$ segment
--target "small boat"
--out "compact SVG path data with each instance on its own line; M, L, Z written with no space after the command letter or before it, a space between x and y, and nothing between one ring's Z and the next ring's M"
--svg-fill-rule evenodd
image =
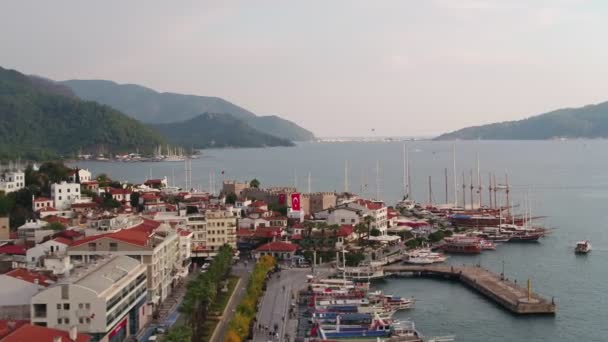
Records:
M481 240L481 246L482 250L495 250L496 248L495 244L491 241L485 240Z
M432 264L436 262L435 260L425 256L421 255L414 255L407 257L403 262L407 264L426 265Z
M581 241L577 242L575 249L575 253L578 254L585 254L589 253L592 249L590 242L586 240Z

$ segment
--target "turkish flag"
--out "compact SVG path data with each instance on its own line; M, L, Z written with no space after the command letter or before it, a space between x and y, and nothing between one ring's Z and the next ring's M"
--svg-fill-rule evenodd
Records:
M296 211L300 211L301 207L300 198L300 193L292 193L291 196L291 206L292 210Z
M280 205L285 205L286 203L286 194L282 193L280 193L278 197L279 206Z

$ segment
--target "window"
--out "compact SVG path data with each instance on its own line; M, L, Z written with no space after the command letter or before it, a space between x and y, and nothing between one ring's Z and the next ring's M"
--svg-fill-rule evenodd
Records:
M62 191L62 189L59 189L58 192L61 193Z
M68 188L67 190L68 194L70 192L70 188Z
M90 303L85 303L85 307L86 309L90 309Z
M64 322L63 321L62 318L58 318L57 320L57 324L60 325Z
M60 200L62 200L62 197L60 196L57 198Z
M70 322L69 318L64 318L64 323L67 324L65 325L70 324Z
M86 317L86 322L88 325L91 321L92 320L88 317Z
M113 242L110 242L109 245L110 251L117 251L118 248L117 243Z
M83 307L83 303L79 303L78 305L79 309L82 309Z
M79 320L79 324L84 324L84 318L80 317Z
M63 305L63 309L66 310L70 310L70 304L68 303L64 303Z
M61 310L61 304L57 304L57 310Z
M33 304L34 312L34 317L38 318L42 318L46 317L47 305L45 304Z

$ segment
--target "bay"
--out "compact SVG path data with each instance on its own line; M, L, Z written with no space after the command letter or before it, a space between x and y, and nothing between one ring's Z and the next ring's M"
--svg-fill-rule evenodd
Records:
M456 142L458 185L464 171L467 185L471 169L476 180L476 156L479 154L484 203L487 198L488 172L494 172L499 183L504 183L506 173L513 188L514 204L521 203L528 192L532 206L532 215L548 216L539 222L556 230L537 244L507 244L478 256L450 257L451 264L475 263L500 273L504 261L506 277L524 283L530 277L534 290L557 301L559 311L555 317L515 317L458 283L428 279L387 279L376 286L398 295L415 296L418 300L415 310L397 314L402 318L412 318L425 335L455 334L458 341L607 341L608 326L604 323L608 306L608 295L604 285L608 280L608 236L605 231L608 220L608 141L602 140L555 141L470 141ZM344 161L348 161L348 190L370 197L378 197L392 205L403 196L402 142L346 143L305 143L289 148L204 150L201 158L192 161L192 185L208 190L210 172L215 175L216 190L224 179L250 180L257 177L263 186L296 184L301 191L307 191L309 172L312 191L342 191L345 187ZM448 199L453 202L452 163L453 142L414 141L407 142L410 158L413 198L426 203L429 196L428 176L431 176L432 200L438 202L445 202L445 167L449 174ZM95 174L106 173L118 180L141 182L151 174L155 177L168 176L170 184L184 185L184 163L118 163L82 161L73 164L92 170ZM589 256L576 256L573 252L574 243L583 239L591 240L594 249Z

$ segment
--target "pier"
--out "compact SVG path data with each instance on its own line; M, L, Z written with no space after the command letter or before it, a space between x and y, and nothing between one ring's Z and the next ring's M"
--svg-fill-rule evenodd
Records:
M395 265L382 267L386 275L395 274L412 274L416 276L436 277L452 279L458 280L508 310L515 314L522 315L555 315L557 311L557 306L553 300L548 300L538 294L532 292L530 284L525 288L520 286L514 282L502 279L500 275L494 273L477 266L423 265L425 266L409 265Z

